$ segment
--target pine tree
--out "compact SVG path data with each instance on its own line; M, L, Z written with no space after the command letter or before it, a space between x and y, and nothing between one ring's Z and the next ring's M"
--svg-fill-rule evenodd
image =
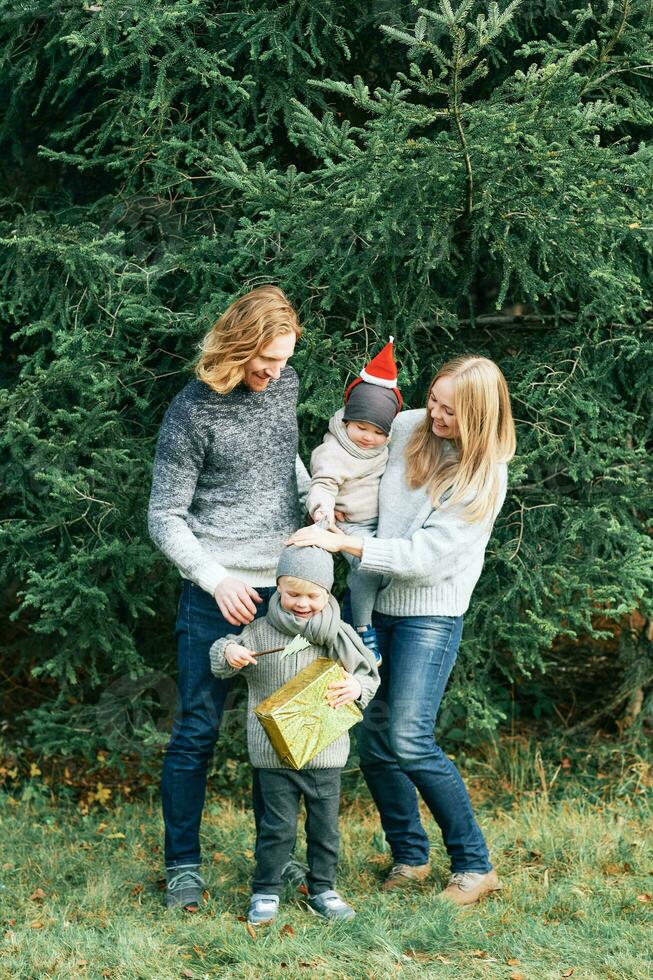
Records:
M450 736L490 732L508 712L515 680L544 703L528 676L557 678L588 644L611 640L618 664L610 702L653 680L653 658L640 624L651 614L651 321L653 18L645 0L584 5L462 2L414 6L259 2L225 8L205 1L41 5L1 3L3 108L2 291L3 520L0 535L6 638L3 645L6 674L38 677L44 704L28 713L31 740L49 750L90 750L112 739L95 706L103 690L124 676L172 669L171 630L178 576L154 550L145 533L145 512L154 440L164 408L187 379L196 344L214 316L236 295L262 280L278 282L298 306L307 329L294 361L302 381L300 417L304 458L339 402L349 373L390 333L397 337L402 387L410 407L419 406L434 368L466 350L494 357L509 378L520 445L510 472L511 487L465 627L465 641L447 704ZM591 686L594 678L580 672L576 685Z

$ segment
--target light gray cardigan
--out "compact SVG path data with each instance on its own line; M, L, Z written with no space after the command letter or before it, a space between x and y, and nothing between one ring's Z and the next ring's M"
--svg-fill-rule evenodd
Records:
M467 523L461 516L462 505L434 507L424 488L412 489L407 486L404 457L406 446L416 426L423 420L425 409L401 412L393 423L388 463L380 485L379 497L380 509L377 537L364 537L362 558L357 566L359 573L380 573L383 578L374 609L392 616L463 615L468 608L472 593L482 571L486 548L494 522L505 500L507 484L507 464L498 464L500 489L492 520L481 523Z

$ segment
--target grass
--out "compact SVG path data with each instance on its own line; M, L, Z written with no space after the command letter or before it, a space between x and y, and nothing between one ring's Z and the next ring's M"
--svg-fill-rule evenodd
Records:
M172 978L392 978L550 978L642 980L653 976L651 945L653 918L653 806L641 783L600 798L569 776L563 797L555 798L554 788L563 777L544 765L536 752L503 755L501 781L472 782L479 816L505 887L501 894L466 912L459 911L434 900L448 869L436 826L424 815L433 840L433 882L410 893L382 895L378 887L390 862L375 814L364 792L342 805L340 891L359 911L354 922L330 926L312 916L291 896L283 903L278 922L250 936L239 917L246 908L252 863L253 822L249 811L233 802L209 798L201 831L210 901L197 915L163 911L160 883L162 830L157 798L82 812L69 803L53 805L42 790L27 784L21 794L0 796L0 830L4 841L0 893L0 977L16 980L82 977L157 980ZM518 794L506 792L515 778L529 783Z

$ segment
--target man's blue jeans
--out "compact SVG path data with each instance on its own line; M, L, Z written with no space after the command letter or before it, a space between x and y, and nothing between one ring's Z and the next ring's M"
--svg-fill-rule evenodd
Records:
M238 634L241 628L232 626L224 619L214 598L202 589L187 580L183 580L175 630L178 658L178 695L177 710L164 759L161 788L165 833L165 864L168 869L183 865L200 863L199 829L205 798L208 765L217 739L224 706L233 681L216 678L210 671L209 650L215 640L229 634ZM257 588L264 601L257 608L257 618L265 613L274 588ZM254 811L258 816L257 789L254 785Z
M485 873L491 869L487 847L474 815L468 793L455 766L434 740L434 730L437 714L457 653L462 632L463 617L435 616L396 617L375 613L373 619L383 660L380 670L381 684L375 696L366 708L363 721L356 729L362 772L381 816L381 822L396 864L425 865L429 856L429 842L419 817L417 789L440 827L453 872L471 871Z

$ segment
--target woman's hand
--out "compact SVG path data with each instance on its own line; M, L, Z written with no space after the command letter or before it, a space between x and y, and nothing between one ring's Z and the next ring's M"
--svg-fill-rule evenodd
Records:
M235 669L240 669L249 664L257 665L257 659L252 651L234 642L230 642L227 646L225 652L225 659L230 666Z
M329 704L334 709L357 700L362 696L362 687L359 681L351 673L344 671L345 675L344 679L329 684L326 697Z
M347 536L335 526L331 529L327 530L314 525L302 528L297 531L286 541L286 545L295 545L299 547L314 546L320 547L333 553L343 550L342 545L346 542Z
M316 546L333 553L346 552L359 558L362 556L363 540L355 536L346 534L336 527L326 530L315 526L303 528L297 531L286 541L286 545L294 545L299 547Z

